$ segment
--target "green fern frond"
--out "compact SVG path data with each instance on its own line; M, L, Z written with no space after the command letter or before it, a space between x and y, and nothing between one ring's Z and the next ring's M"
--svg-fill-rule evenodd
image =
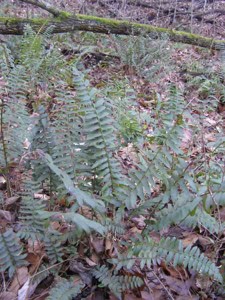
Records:
M68 222L76 225L79 229L89 233L93 230L103 235L105 231L105 229L103 225L97 222L86 218L80 214L72 212L64 213L46 212L40 212L40 217L44 219L47 218L51 217L56 218L61 216L64 220Z
M24 151L23 144L25 139L29 137L28 128L29 122L29 118L27 110L25 101L27 93L28 87L28 83L26 71L22 66L16 66L10 53L7 48L4 48L4 52L0 50L0 70L4 76L5 86L5 99L3 95L1 102L1 114L0 118L2 139L0 146L0 164L5 167L7 163L13 160L19 160Z
M183 222L182 220L182 224L191 228L194 228L198 226L206 229L212 234L218 234L223 232L225 228L225 223L220 223L216 218L212 216L204 210L200 208L197 208L194 215L188 216Z
M127 37L119 36L112 36L113 38L117 54L121 60L124 64L134 68L137 72L151 81L159 79L162 73L162 70L169 69L168 61L170 61L171 49L169 49L168 40L166 36L159 41L153 40L149 37L144 36L144 32L143 35L137 37L131 35Z
M40 156L49 168L61 179L66 189L71 196L78 204L80 206L84 205L84 203L89 206L99 211L104 211L104 206L103 202L95 198L90 193L86 192L83 191L76 187L75 187L73 182L67 173L58 168L54 163L50 155L45 153L41 151L38 151L38 152Z
M123 255L119 255L118 259L114 259L110 260L117 266L117 269L121 269L122 267L131 268L134 264L138 260L142 269L146 264L149 269L153 265L162 260L164 260L167 264L172 263L175 267L178 265L182 265L190 270L194 270L200 273L213 277L220 282L223 282L223 279L218 267L202 253L200 251L197 247L193 247L189 246L184 249L181 241L174 238L163 238L158 242L156 242L150 238L141 241L134 244L132 248L127 253Z
M24 31L24 35L18 46L18 50L16 54L19 64L25 67L30 78L31 82L41 82L45 81L48 82L48 79L54 76L60 72L60 68L65 65L65 61L62 58L61 54L52 42L49 45L50 37L52 32L53 26L48 27L44 32L40 33L36 33L31 27L32 26L27 25Z
M105 265L101 266L102 267L97 268L93 271L93 275L98 279L103 287L108 287L116 296L120 297L122 292L127 290L134 289L140 287L144 284L143 280L139 277L130 275L118 275L116 271L113 272L108 269Z
M95 177L99 179L102 185L101 192L104 198L108 199L108 201L117 201L121 199L121 195L123 190L122 187L125 183L125 178L122 177L119 162L112 156L116 148L115 131L114 122L106 102L103 98L97 97L94 89L90 89L88 81L84 79L84 75L75 68L73 69L74 81L77 91L77 96L81 103L82 109L84 116L84 129L86 136L85 146L86 146L89 164L90 164Z
M34 240L38 239L43 238L46 228L46 221L40 218L40 216L39 212L41 211L45 211L46 207L46 205L42 200L34 198L34 193L37 192L37 187L38 185L31 180L26 180L28 181L24 183L24 189L22 193L21 192L22 199L20 207L20 213L19 220L20 218L22 228L21 229L18 233L19 237L27 240L30 238Z
M62 261L63 251L61 237L59 233L55 232L53 233L47 232L44 237L44 243L47 255L51 264Z
M155 217L157 221L156 220L155 226L157 230L160 230L164 228L168 228L168 226L174 224L172 225L178 224L185 220L197 207L198 205L201 201L201 197L196 196L194 197L190 197L190 193L186 194L182 193L176 197L176 201L174 201L174 204L168 204L167 207L162 209L158 212L156 212Z
M12 230L11 228L3 233L0 233L0 272L4 272L8 270L9 277L13 277L12 276L17 268L23 266L27 264L25 260L26 254L22 254L23 250L23 249L16 235Z
M71 281L66 280L62 278L61 278L59 282L56 285L56 286L51 289L50 292L49 297L48 295L47 300L71 300L79 294L80 294L82 289L85 286L81 284L77 284L71 280Z
M38 149L46 153L50 154L54 153L55 142L55 138L54 133L50 125L49 115L48 114L43 106L39 106L37 115L34 117L31 135L31 143L30 147L32 152ZM50 169L43 161L39 160L32 160L33 176L35 181L39 182L40 184L46 181L48 182L50 190L54 189L54 186L57 186L57 177L52 173Z

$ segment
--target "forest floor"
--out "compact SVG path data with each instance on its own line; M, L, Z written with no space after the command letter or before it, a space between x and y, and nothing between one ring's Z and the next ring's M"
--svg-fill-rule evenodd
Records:
M175 85L183 95L191 118L184 121L192 125L193 119L197 121L201 129L197 135L185 130L181 147L182 151L191 153L190 160L200 154L206 157L209 151L208 144L217 140L218 134L225 133L225 75L222 71L221 57L214 51L193 46L177 45L166 42L170 55L169 60L159 57L152 61L152 66L159 64L160 66L153 76L147 78L134 66L127 64L122 54L114 49L115 41L102 35L82 34L75 34L71 39L81 47L92 46L91 51L82 55L82 61L87 71L92 86L97 88L101 93L118 100L124 96L129 96L130 89L135 96L135 100L130 107L136 114L141 113L150 114L154 111L158 95L165 101L169 101L169 87ZM123 300L133 300L137 299L152 300L174 299L179 300L215 299L220 300L224 299L223 295L217 295L216 287L212 279L189 272L183 267L175 267L159 262L150 271L147 267L141 271L137 268L132 271L145 279L145 288L125 293ZM174 226L169 229L158 233L153 232L151 237L158 241L162 236L180 238L185 246L198 246L207 257L215 259L217 265L222 265L221 273L225 273L225 264L223 263L225 252L225 236L223 232L220 236L210 234L207 229L199 226L195 230L180 226ZM126 234L112 239L95 239L89 242L89 258L83 256L82 250L80 250L81 259L87 264L87 270L94 265L95 256L113 257L116 251L121 248L121 241L128 241L134 236L142 233L145 227L145 218L139 214L128 221L125 219ZM103 1L69 1L62 3L65 10L72 9L76 12L103 15L124 18L132 18L138 21L146 20L156 12L152 9L129 6L121 10L109 1L105 5ZM23 267L14 279L8 283L7 292L0 293L0 300L12 300L12 293L16 294L21 287L21 282L25 283L28 272L33 273L38 269L41 263L41 257L44 253L37 244L35 251L29 253L29 268ZM134 166L136 158L133 149L132 138L119 150L118 155L125 174ZM0 211L0 228L13 227L18 209L12 209L12 202ZM50 276L38 285L31 299L36 300L43 300L47 298L49 287L54 279ZM99 288L95 290L86 290L87 295L83 294L73 299L99 300L108 299L113 300L117 299L111 292L104 296ZM19 185L22 176L14 165L10 171L11 184L17 195L19 190ZM13 8L10 13L24 16L28 13L35 14L40 11L24 5ZM62 50L66 61L74 59L74 52L64 44ZM215 212L221 223L225 221L225 207L221 207ZM141 123L142 129L151 137L151 127ZM207 33L211 30L212 24L207 23L200 33ZM223 18L216 29L216 36L220 37L224 35L220 30ZM224 161L223 155L217 155L216 160ZM151 147L151 142L143 144L143 148ZM70 274L66 263L63 272ZM199 23L193 23L194 30L199 27ZM152 19L153 23L159 24L159 20ZM161 25L165 25L166 20L162 18ZM1 190L6 193L5 187L3 183ZM4 181L4 176L0 176L0 180ZM7 11L7 4L4 9Z

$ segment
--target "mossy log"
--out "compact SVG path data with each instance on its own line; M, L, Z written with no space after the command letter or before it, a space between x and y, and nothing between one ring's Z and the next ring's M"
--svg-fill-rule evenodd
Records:
M9 35L22 35L25 27L28 23L36 32L42 32L50 26L54 26L52 33L61 33L79 31L88 31L97 33L127 35L147 35L153 39L165 38L165 34L171 42L175 42L189 44L212 49L218 49L225 48L225 40L217 40L186 32L173 30L149 25L120 20L78 14L74 16L70 13L61 11L57 17L47 18L35 18L27 19L7 17L0 17L0 34Z

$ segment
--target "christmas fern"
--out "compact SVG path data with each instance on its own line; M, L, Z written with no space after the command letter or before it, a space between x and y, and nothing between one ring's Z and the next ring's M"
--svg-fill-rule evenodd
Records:
M71 300L79 294L80 294L82 289L85 286L81 284L75 284L75 282L66 280L61 278L61 279L56 286L51 289L50 294L47 299L48 300Z
M116 271L113 272L109 270L106 266L101 266L100 268L96 268L93 272L94 277L96 277L103 287L108 287L114 294L120 298L123 291L134 289L143 286L144 282L143 282L142 278L136 276L128 275L118 275Z
M4 272L7 270L10 277L15 273L16 269L17 268L23 266L27 264L25 260L26 254L23 254L23 250L22 246L19 241L12 229L10 229L1 234L0 232L0 272Z
M120 268L125 267L129 269L138 261L142 270L146 265L149 269L153 265L163 260L168 264L171 263L176 267L178 265L182 265L190 270L194 270L200 273L213 277L220 282L223 282L223 278L215 264L200 252L199 248L189 246L186 248L183 247L182 242L174 238L163 238L158 242L157 242L150 238L145 238L145 239L135 243L128 251L127 253L120 255L116 258L111 260L116 266L117 270L122 269Z

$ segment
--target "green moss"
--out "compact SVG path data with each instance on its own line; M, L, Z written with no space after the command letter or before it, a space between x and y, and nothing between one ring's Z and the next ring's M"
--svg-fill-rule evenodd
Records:
M95 23L95 26L99 24L100 30L103 34L103 30L106 33L112 29L112 33L114 32L116 33L118 28L118 34L120 34L120 28L121 30L121 34L132 34L137 35L144 34L148 34L153 37L158 34L160 38L160 35L167 34L169 39L174 42L179 42L191 44L198 45L202 47L218 49L220 48L220 45L225 45L225 40L214 40L211 38L205 37L195 34L183 31L178 31L160 27L155 27L151 25L144 24L140 24L127 21L111 19L93 16L79 14L75 15L65 11L60 11L59 17L54 18L50 18L46 19L42 18L24 19L11 17L0 17L0 22L7 24L28 23L32 26L32 25L36 25L45 26L52 23L61 22L65 21L70 18L76 19L80 21L89 21ZM104 25L109 27L104 30ZM91 27L87 29L91 31Z
M62 20L65 19L72 17L73 17L73 14L70 13L65 11L60 11L60 13L58 17L56 19Z
M46 19L42 18L35 18L29 19L14 17L0 17L0 22L10 25L10 24L27 23L36 25L41 25L49 23L51 20Z
M122 26L122 25L135 28L137 29L141 29L150 31L154 29L156 29L156 27L150 25L144 24L140 24L122 20L118 20L107 18L105 18L93 16L78 14L75 16L80 20L91 21L98 22L103 25L118 26ZM157 31L163 32L164 33L168 32L168 29L157 27Z

